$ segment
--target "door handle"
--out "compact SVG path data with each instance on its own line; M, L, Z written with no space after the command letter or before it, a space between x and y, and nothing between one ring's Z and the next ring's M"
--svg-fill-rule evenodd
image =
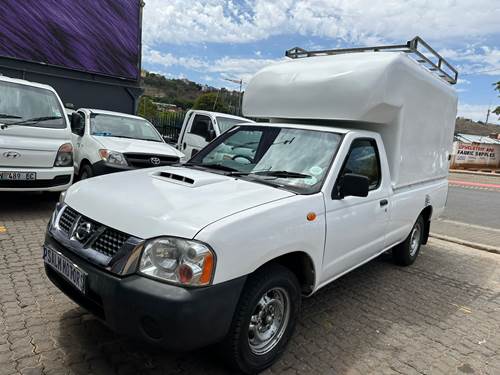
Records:
M388 205L388 200L386 199L384 199L380 201L380 206L383 207L387 205Z
M186 143L183 143L183 149L186 149Z

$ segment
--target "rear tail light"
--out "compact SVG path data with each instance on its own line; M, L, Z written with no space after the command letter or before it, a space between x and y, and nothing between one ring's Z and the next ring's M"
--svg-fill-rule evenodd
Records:
M57 155L54 164L55 167L66 167L73 166L73 147L71 143L66 143L62 145L61 145L57 153Z

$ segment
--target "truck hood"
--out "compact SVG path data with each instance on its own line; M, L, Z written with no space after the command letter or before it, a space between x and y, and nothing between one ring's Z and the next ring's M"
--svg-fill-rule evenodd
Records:
M213 173L181 167L159 167L96 177L76 183L66 192L65 203L87 217L113 228L144 239L165 235L192 238L204 227L227 216L267 203L296 195L294 193L257 183Z
M183 157L184 155L179 151L166 143L133 139L112 137L100 136L93 136L95 140L99 142L104 148L122 153L136 153L158 155L172 156Z

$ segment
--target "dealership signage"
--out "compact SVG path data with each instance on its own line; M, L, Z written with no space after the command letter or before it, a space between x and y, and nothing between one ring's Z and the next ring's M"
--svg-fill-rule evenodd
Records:
M500 144L484 144L455 142L453 146L452 163L451 168L475 168L496 169L500 168Z

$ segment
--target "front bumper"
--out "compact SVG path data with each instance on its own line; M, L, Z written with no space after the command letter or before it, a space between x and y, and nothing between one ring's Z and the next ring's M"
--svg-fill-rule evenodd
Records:
M37 179L32 181L0 181L0 191L47 191L58 192L67 190L72 183L74 170L73 167L34 168L22 168L0 167L0 172L35 172L37 175Z
M138 339L173 350L190 350L218 342L224 338L229 330L235 309L246 278L242 277L231 281L202 288L184 288L164 283L134 274L126 277L118 277L91 264L60 244L48 233L44 244L60 252L88 274L85 296L75 288L63 277L49 266L45 265L46 274L53 283L75 302L101 319L115 332Z
M100 161L93 164L92 165L92 169L94 173L95 176L98 176L107 174L111 173L127 171L131 170L135 170L136 168L129 166L122 166L115 164L111 164L104 161Z

